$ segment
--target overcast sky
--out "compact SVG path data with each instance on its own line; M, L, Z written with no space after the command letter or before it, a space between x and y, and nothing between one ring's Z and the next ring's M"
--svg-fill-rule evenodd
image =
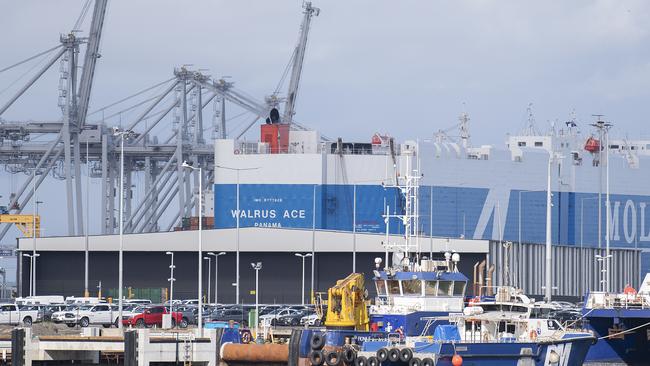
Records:
M321 9L320 15L313 20L295 118L329 136L368 141L376 130L401 138L429 138L436 130L454 126L461 111L470 113L472 142L477 145L489 143L503 146L506 133L517 133L526 125L526 107L531 102L539 129L547 131L552 121L565 122L574 108L582 127L592 121L591 114L603 114L616 125L615 133L633 138L649 133L646 107L650 98L650 1L577 1L373 1L318 1L313 4ZM170 77L174 67L189 63L216 76L229 75L236 86L261 100L275 89L297 40L302 13L300 1L230 1L110 0L106 19L90 107L91 111ZM76 21L84 0L2 1L0 17L0 69L58 44L60 33L67 33ZM9 120L60 120L61 113L57 106L58 64L2 117ZM4 103L29 76L39 60L0 75L0 103ZM7 195L21 177L4 177L2 195ZM45 224L49 234L63 234L57 226ZM87 31L92 8L82 29Z

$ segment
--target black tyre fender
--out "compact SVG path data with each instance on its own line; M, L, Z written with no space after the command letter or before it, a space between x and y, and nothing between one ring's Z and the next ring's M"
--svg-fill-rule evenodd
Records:
M380 366L381 364L381 362L377 357L373 356L372 356L367 359L367 366Z
M324 357L322 351L318 350L314 350L309 354L309 358L311 365L316 366L320 366L322 365L324 361Z
M388 359L389 361L394 363L399 361L400 359L400 349L396 348L391 348L388 352Z
M400 357L399 357L402 362L407 363L413 358L413 351L409 348L404 348L400 350Z
M429 358L424 358L423 360L422 358L421 366L435 366L433 359Z
M352 365L353 364L356 358L356 353L353 349L349 348L348 348L341 350L340 357L344 363Z
M325 335L322 333L314 333L311 338L310 343L310 348L316 350L320 350L324 347L325 343Z
M368 359L364 356L360 356L356 358L354 364L356 366L368 366Z
M376 357L380 362L384 362L388 360L388 351L386 348L382 348L376 351ZM367 360L370 361L370 358Z
M408 364L410 366L422 366L422 362L419 358L415 357L413 359L412 357Z
M324 360L325 358L325 363L329 366L335 366L340 364L341 358L339 352L335 351L330 351L325 354Z

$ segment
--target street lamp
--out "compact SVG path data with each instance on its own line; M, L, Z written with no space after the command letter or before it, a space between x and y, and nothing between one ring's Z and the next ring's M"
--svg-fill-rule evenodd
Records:
M33 215L33 225L32 229L33 241L33 250L32 255L33 257L32 262L33 270L32 268L33 276L33 285L29 285L34 289L30 296L36 296L36 257L40 256L36 254L36 218L39 214L39 209L38 211L39 205L44 201L35 200L35 215ZM36 187L34 187L34 198L36 193ZM40 221L39 224L40 227Z
M230 170L236 171L236 234L236 280L235 284L236 290L236 304L240 304L240 229L240 171L253 170L259 169L259 167L247 168L235 168L216 165L215 164L215 168Z
M171 262L169 266L170 270L170 277L168 280L170 283L170 293L169 297L170 307L170 312L173 313L173 284L175 280L174 275L174 267L175 269L174 260L174 253L170 251L167 251L166 254L171 256Z
M259 271L261 270L262 266L262 262L257 262L255 263L251 263L252 268L255 270L255 321L256 337L258 333L259 306Z
M295 256L300 257L302 260L302 284L301 297L301 301L302 305L305 305L305 258L310 257L313 255L310 253L303 254L299 253L295 253Z
M181 166L186 169L194 170L198 170L199 174L199 191L198 204L197 202L199 220L198 229L198 326L201 335L203 334L202 321L202 309L203 305L202 296L202 257L203 259L202 250L202 181L202 167L194 167L191 162L184 161Z
M208 255L216 257L215 258L215 273L214 294L214 303L218 305L218 257L227 254L224 252L217 253L209 252Z
M211 259L213 259L207 256L203 259L208 261L208 283L207 288L208 286L207 298L207 302L209 305L211 298Z
M23 256L26 257L30 258L30 282L29 292L30 296L33 296L33 287L34 281L33 283L34 269L34 259L39 256L41 255L39 254L32 254L24 253Z
M123 325L121 320L123 315L123 235L124 191L124 140L135 136L136 134L130 130L122 130L117 127L113 127L113 135L120 138L121 141L120 146L120 167L119 204L119 231L118 280L118 301L119 317L118 328L122 329Z

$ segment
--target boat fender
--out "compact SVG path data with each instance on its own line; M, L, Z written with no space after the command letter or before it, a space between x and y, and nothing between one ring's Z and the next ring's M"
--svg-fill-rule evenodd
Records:
M388 355L388 359L389 361L394 363L399 361L400 359L400 349L396 348L393 348L389 350Z
M412 359L413 355L413 351L409 348L402 348L400 352L400 359L403 363L407 363Z
M531 330L529 336L530 334L530 338L533 342L534 341L537 339L537 335L538 335L536 330Z
M410 366L422 366L422 362L419 358L415 357L411 359L408 364Z
M423 358L422 361L421 366L435 366L435 364L432 358Z
M341 351L341 358L345 363L350 365L354 364L354 362L356 358L356 353L353 349L349 348L347 348Z
M309 355L309 360L312 366L319 366L323 365L324 359L324 357L322 351L318 350L313 350Z
M326 365L331 366L335 366L340 364L341 358L338 352L333 350L328 352L325 355L325 361Z
M463 362L463 360L461 356L457 354L455 354L452 358L452 365L455 366L462 366Z
M377 360L381 362L384 362L388 360L388 351L386 348L382 348L378 350L377 349L376 356ZM370 358L368 360L370 363Z
M379 366L381 365L381 361L376 357L374 356L372 356L368 358L367 363L368 366ZM430 366L434 366L433 364Z
M356 366L368 366L368 359L364 356L360 356L356 358L354 364Z
M315 350L319 350L322 349L325 344L325 338L324 334L320 333L314 333L311 338L310 343L311 348Z

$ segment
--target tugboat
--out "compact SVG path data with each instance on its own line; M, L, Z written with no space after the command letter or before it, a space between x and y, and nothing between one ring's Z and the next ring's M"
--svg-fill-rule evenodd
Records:
M621 293L591 292L587 295L582 311L585 327L594 333L598 340L587 355L586 363L608 363L628 365L648 365L650 356L650 273L645 276L638 292L629 286Z

